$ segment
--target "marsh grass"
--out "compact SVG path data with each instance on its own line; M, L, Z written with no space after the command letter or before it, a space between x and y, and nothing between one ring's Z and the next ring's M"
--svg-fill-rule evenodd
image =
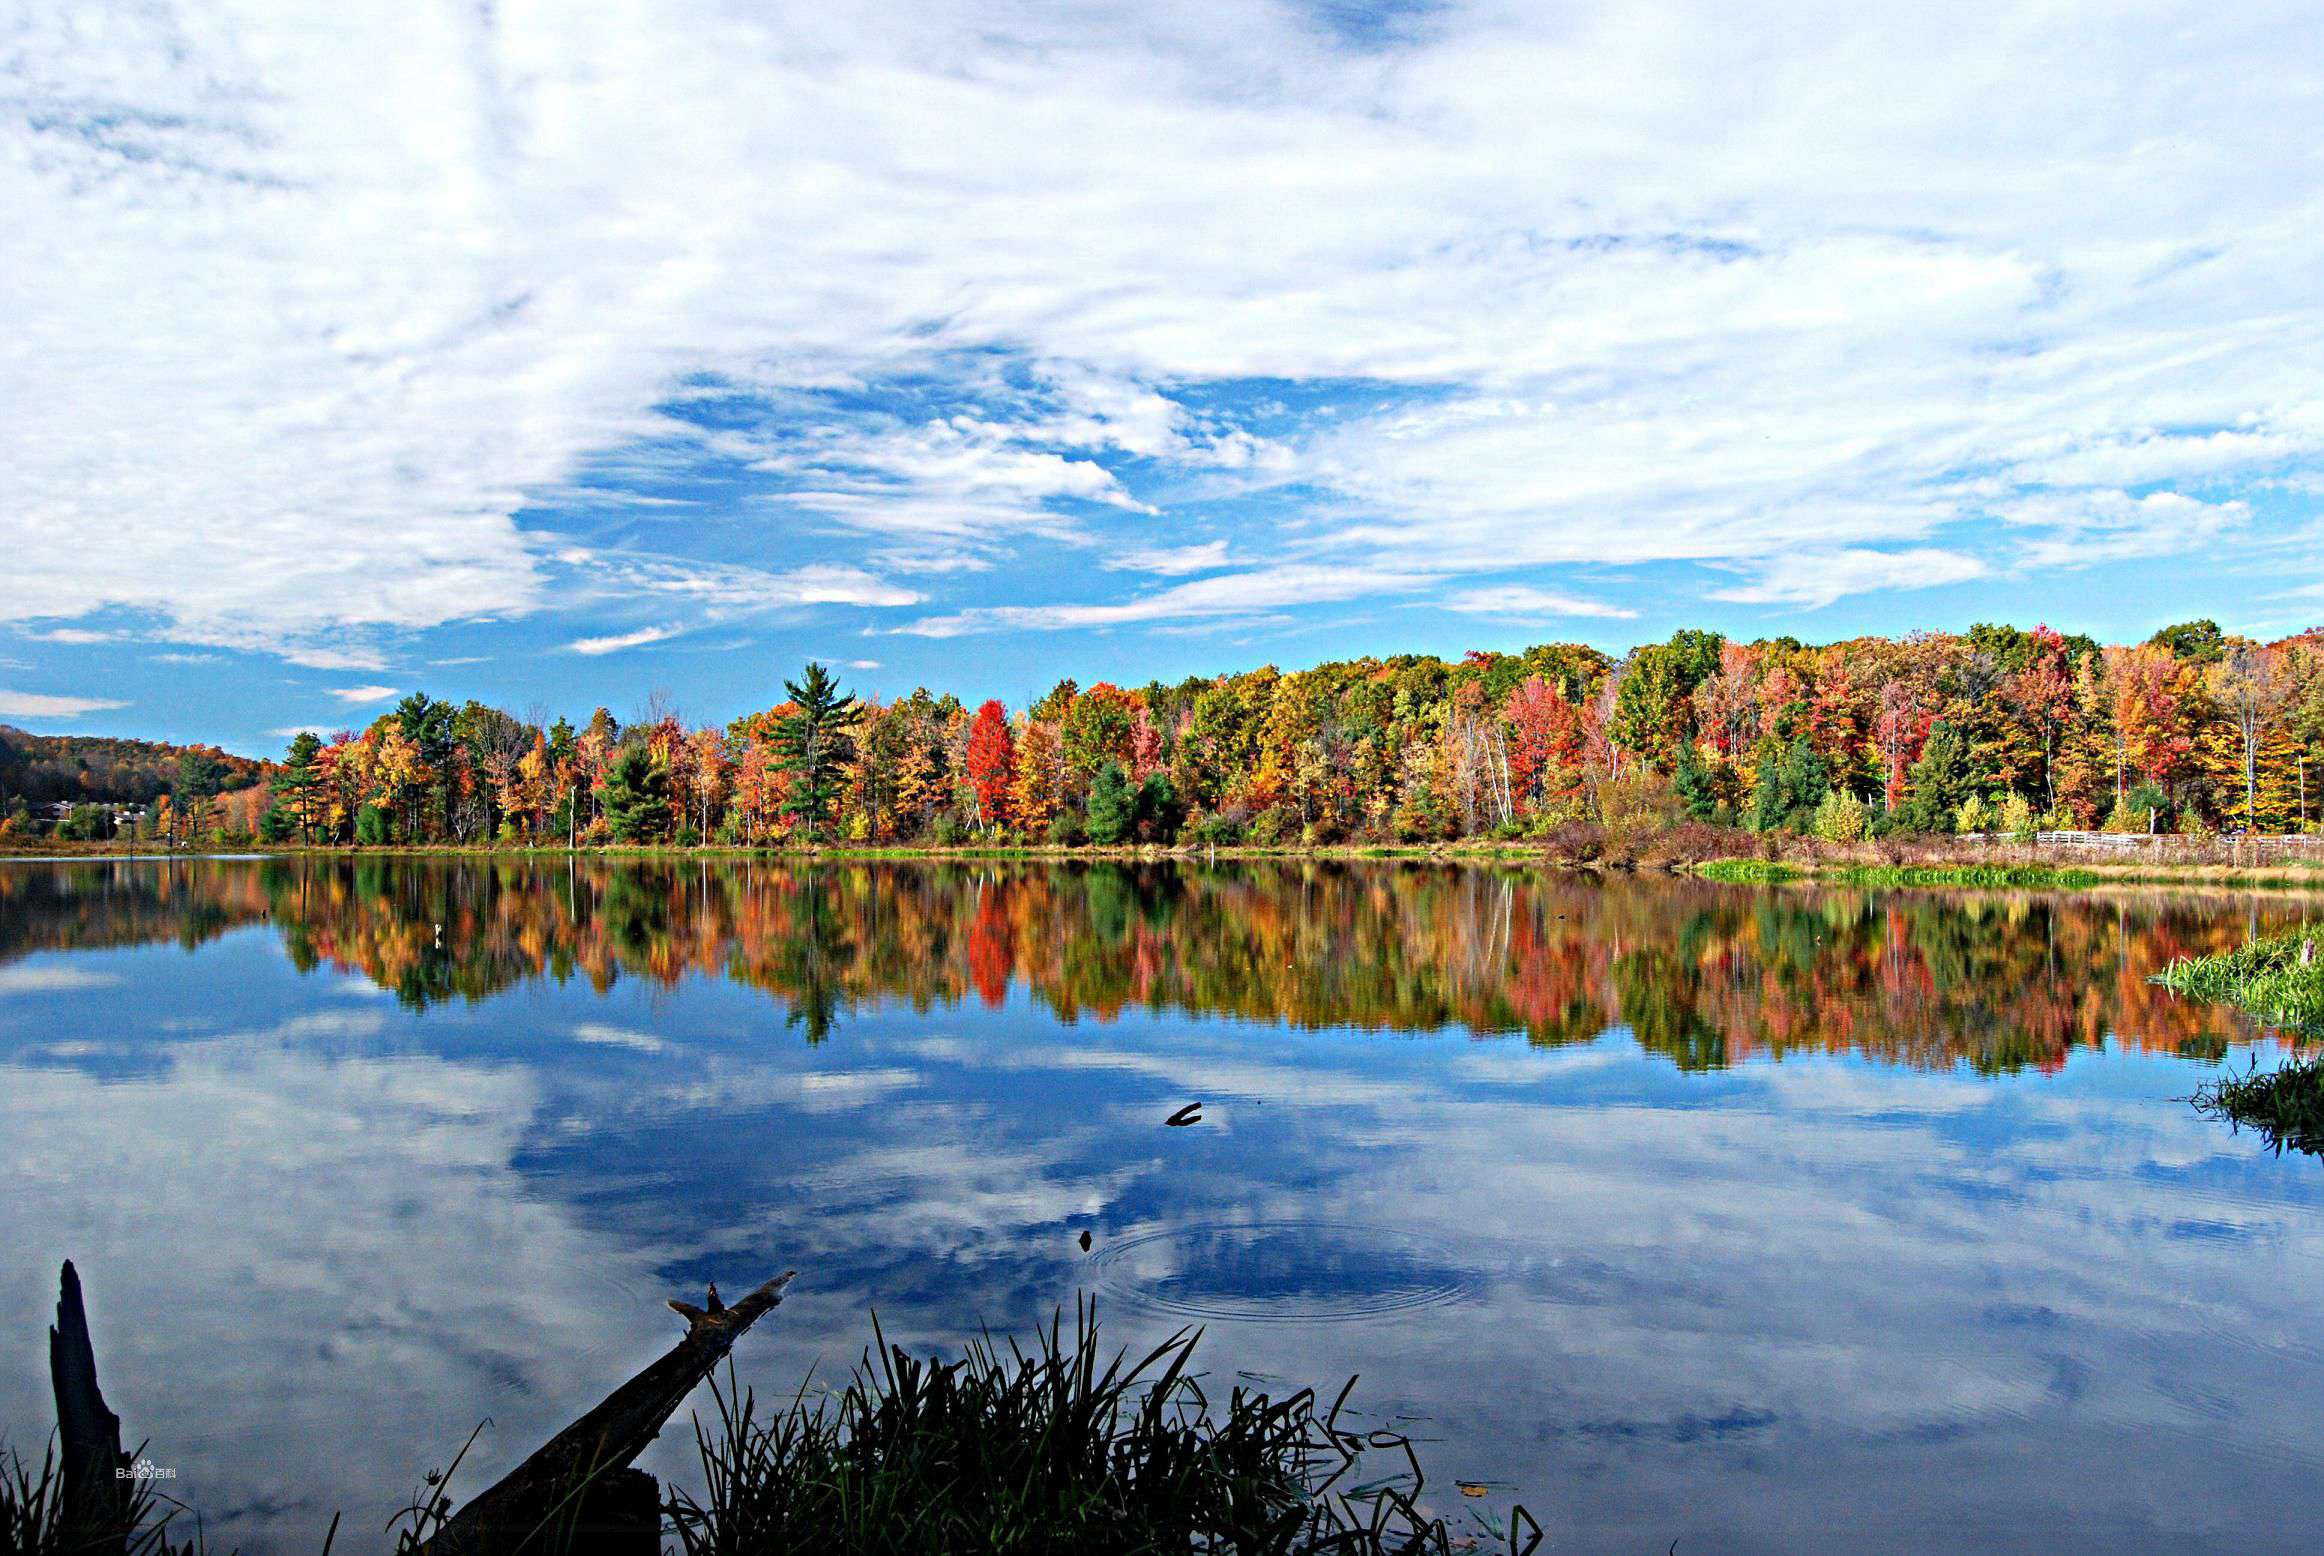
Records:
M66 1502L62 1470L52 1442L35 1468L13 1449L0 1449L0 1556L93 1556L100 1551L119 1556L207 1556L209 1548L198 1518L186 1539L175 1537L187 1509L156 1493L148 1480L132 1480L119 1524L95 1525L73 1515ZM327 1556L337 1528L336 1519L322 1547Z
M2229 953L2176 960L2154 977L2155 982L2183 996L2238 1007L2264 1022L2307 1036L2324 1035L2324 960L2315 955L2315 936L2305 931L2253 941ZM2272 1071L2259 1072L2256 1060L2243 1075L2229 1074L2200 1087L2190 1100L2200 1113L2257 1131L2272 1148L2324 1154L2324 1053L2291 1058Z
M2197 1110L2207 1116L2225 1119L2238 1128L2252 1128L2278 1154L2287 1147L2312 1154L2324 1154L2324 1054L2291 1059L2272 1071L2260 1073L2255 1065L2241 1076L2231 1074L2200 1087L2191 1099Z
M713 1413L694 1421L704 1492L671 1491L663 1531L683 1556L921 1556L973 1551L985 1556L1162 1556L1422 1556L1494 1549L1531 1556L1543 1531L1521 1506L1504 1521L1464 1508L1460 1528L1425 1508L1426 1478L1406 1436L1356 1429L1347 1418L1353 1378L1326 1407L1310 1389L1279 1398L1237 1385L1217 1409L1191 1366L1200 1333L1183 1329L1132 1362L1128 1351L1102 1352L1094 1304L1082 1301L1070 1336L1058 1315L1029 1349L984 1335L952 1363L920 1359L889 1343L878 1325L844 1391L811 1400L807 1383L771 1412L733 1380L713 1381ZM0 1452L0 1556L208 1556L198 1521L190 1539L173 1539L173 1522L184 1510L142 1482L133 1489L126 1533L78 1528L65 1515L61 1473L52 1450L36 1470ZM452 1519L450 1485L468 1446L444 1469L431 1471L387 1529L400 1556L413 1556ZM570 1546L569 1530L545 1528L525 1546L549 1556ZM328 1556L339 1525L335 1517L321 1550Z
M705 1496L674 1495L667 1511L685 1556L778 1556L782 1553L1065 1553L1343 1553L1438 1552L1475 1548L1476 1536L1521 1553L1539 1544L1539 1526L1519 1507L1505 1529L1474 1516L1462 1537L1421 1506L1424 1479L1406 1438L1354 1431L1340 1424L1351 1384L1326 1410L1311 1389L1279 1399L1237 1386L1217 1411L1189 1367L1199 1335L1183 1330L1132 1363L1125 1350L1103 1357L1093 1307L1079 1305L1071 1337L1057 1318L1030 1351L984 1336L953 1363L922 1360L889 1343L879 1329L842 1393L810 1403L804 1386L784 1407L763 1414L753 1394L714 1385L715 1417L695 1420ZM1366 1479L1366 1453L1391 1461L1389 1472Z
M2303 956L2303 948L2314 943L2315 936L2305 931L2253 941L2231 952L2176 960L2153 978L2155 982L2182 996L2236 1006L2269 1024L2311 1034L2324 1033L2324 960Z
M1708 861L1696 867L1694 873L1703 879L1732 884L1776 884L1804 879L1806 872L1799 867L1773 860L1738 858L1723 858Z

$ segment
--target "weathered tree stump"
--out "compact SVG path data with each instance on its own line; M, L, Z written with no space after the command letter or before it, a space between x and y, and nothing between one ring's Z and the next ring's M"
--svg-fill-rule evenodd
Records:
M49 1330L49 1354L61 1449L61 1479L66 1520L90 1552L119 1552L125 1549L130 1502L129 1459L120 1447L121 1422L106 1404L99 1386L80 1282L75 1266L68 1260L62 1265L56 1324Z

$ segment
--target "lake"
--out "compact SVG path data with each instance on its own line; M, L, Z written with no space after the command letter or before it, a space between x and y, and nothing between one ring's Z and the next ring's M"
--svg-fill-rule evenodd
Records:
M353 1550L487 1418L455 1490L476 1491L677 1335L661 1299L799 1269L793 1297L737 1348L739 1375L766 1395L845 1375L870 1326L923 1350L1036 1324L1086 1290L1125 1345L1200 1323L1209 1376L1357 1385L1365 1421L1414 1436L1440 1510L1459 1511L1456 1477L1531 1508L1557 1550L1717 1551L2289 1549L2310 1528L2324 1449L2324 1161L2271 1155L2182 1101L2220 1063L2270 1062L2280 1039L2146 982L2164 962L2300 919L2300 899L2148 891L2069 895L1760 888L1432 865L657 864L293 859L0 865L0 1424L36 1456L52 1417L43 1338L63 1257L84 1273L107 1396L217 1542L311 1552L335 1508ZM681 1419L645 1464L683 1478L692 1452Z

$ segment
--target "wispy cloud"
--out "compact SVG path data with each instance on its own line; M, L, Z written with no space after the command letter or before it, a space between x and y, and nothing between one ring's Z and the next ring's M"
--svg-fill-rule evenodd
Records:
M941 638L1004 630L1047 630L1109 627L1148 623L1177 628L1196 621L1253 616L1285 606L1348 599L1375 594L1412 592L1433 581L1426 573L1403 573L1353 567L1290 565L1196 580L1120 603L980 607L952 614L922 618L894 629L901 633Z
M45 718L73 717L91 712L118 709L130 705L124 701L95 697L31 693L0 689L0 717Z
M1955 584L1983 577L1989 572L1986 564L1976 558L1940 550L1926 548L1896 552L1850 549L1787 554L1756 566L1756 582L1713 591L1714 597L1741 603L1781 604L1813 609L1828 605L1847 595L1875 590L1914 589Z
M651 626L620 634L590 637L574 640L566 645L571 652L587 656L601 656L668 640L677 635L677 630L669 627Z
M387 668L386 656L375 648L344 648L294 647L281 651L281 657L291 664L313 669L355 671Z
M362 685L350 687L328 689L326 694L350 705L360 705L376 703L396 697L401 688L391 685Z
M1456 591L1442 601L1444 608L1463 613L1526 618L1537 617L1567 617L1627 619L1636 617L1637 611L1605 602L1522 585L1500 585Z
M1230 565L1229 544L1224 538L1211 541L1174 547L1131 548L1108 557L1104 565L1110 570L1143 572L1167 576L1179 576L1221 569Z

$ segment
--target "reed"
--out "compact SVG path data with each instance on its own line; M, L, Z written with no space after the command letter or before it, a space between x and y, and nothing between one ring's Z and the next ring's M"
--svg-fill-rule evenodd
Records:
M2291 1059L2272 1071L2259 1072L2256 1065L2241 1075L2231 1074L2200 1087L2191 1100L2196 1108L2207 1116L2224 1119L2237 1128L2252 1128L2277 1153L2287 1148L2312 1154L2324 1154L2324 1054Z
M1070 1335L1058 1317L1029 1350L984 1336L952 1363L914 1358L878 1330L842 1393L810 1403L804 1387L783 1406L763 1414L753 1393L714 1385L715 1416L695 1421L705 1495L674 1494L668 1512L684 1556L779 1556L783 1553L934 1553L972 1550L998 1556L1086 1551L1294 1556L1298 1553L1449 1553L1475 1534L1519 1553L1533 1550L1541 1531L1520 1507L1503 1527L1474 1514L1461 1535L1422 1506L1424 1480L1407 1439L1341 1425L1351 1383L1327 1409L1311 1389L1279 1399L1238 1386L1216 1410L1190 1367L1199 1334L1183 1330L1136 1360L1102 1354L1093 1307L1081 1304ZM1367 1454L1394 1460L1392 1473L1366 1478Z
M2155 982L2183 996L2237 1007L2267 1023L2305 1033L2324 1033L2324 963L2315 954L2315 936L2305 931L2256 940L2228 953L2177 959L2154 977Z

